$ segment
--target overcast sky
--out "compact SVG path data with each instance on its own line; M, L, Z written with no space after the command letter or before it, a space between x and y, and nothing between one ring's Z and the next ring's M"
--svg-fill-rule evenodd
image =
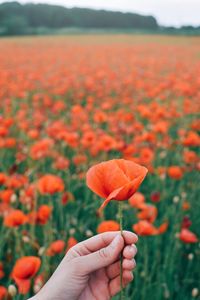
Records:
M118 10L128 12L137 12L143 14L150 14L156 17L159 23L163 25L171 25L175 26L186 25L200 25L200 0L40 0L22 0L18 2L25 3L29 2L40 3L47 3L63 5L67 7L75 7L73 6L82 7L87 7L99 9L99 8L103 9ZM0 3L7 2L0 0Z

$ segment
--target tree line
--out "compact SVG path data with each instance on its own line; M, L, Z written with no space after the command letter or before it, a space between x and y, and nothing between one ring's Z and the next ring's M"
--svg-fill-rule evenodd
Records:
M142 31L154 33L175 34L200 34L200 27L185 26L179 29L172 27L163 27L159 26L156 19L152 16L144 16L133 13L127 13L99 10L95 10L83 8L68 8L56 5L40 4L25 4L23 5L17 2L7 2L0 4L0 36L5 35L36 34L64 33L74 29L88 30L92 29L99 30L108 30L135 31Z
M138 14L107 11L103 10L96 10L81 8L74 8L70 9L61 6L44 4L25 4L23 5L17 2L5 2L0 5L0 32L6 34L22 34L29 30L36 28L42 28L56 29L69 27L90 29L88 28L101 29L151 29L153 30L159 27L155 18L151 16L143 16Z

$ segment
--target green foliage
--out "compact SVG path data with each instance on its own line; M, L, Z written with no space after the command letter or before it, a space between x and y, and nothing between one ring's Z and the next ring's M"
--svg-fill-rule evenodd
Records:
M156 30L158 26L156 19L151 16L142 16L137 14L107 11L101 10L100 11L89 9L76 8L68 9L64 7L44 4L28 4L22 5L17 2L10 2L8 3L4 3L0 5L0 28L4 28L3 34L8 35L31 33L37 33L37 28L47 28L54 29L72 27L80 28L113 29L143 29Z
M17 35L24 34L26 33L26 29L27 23L26 19L20 16L14 16L11 18L9 18L5 20L4 21L2 25L3 25L3 33L6 35Z
M150 33L164 34L199 35L200 33L200 27L184 26L180 28L168 27L163 27L159 26L155 18L151 16L144 16L133 13L127 13L99 10L95 10L83 8L75 8L69 9L61 6L44 4L34 4L30 3L23 5L17 2L7 2L0 4L0 35L16 35L27 34L25 35L33 34L37 35L44 34L68 34L72 32L76 32L78 33L95 31L95 33L109 32L113 33L117 32L121 32L137 34Z

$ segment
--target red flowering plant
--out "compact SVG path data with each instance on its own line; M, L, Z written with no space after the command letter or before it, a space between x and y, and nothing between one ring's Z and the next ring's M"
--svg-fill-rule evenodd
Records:
M99 164L95 165L88 170L86 177L86 181L89 188L94 192L101 197L105 199L103 203L100 208L100 211L106 207L106 206L111 200L120 202L118 208L119 212L120 228L121 234L123 237L123 222L122 205L123 201L128 200L137 190L147 174L148 170L144 167L131 161L123 159L114 159L112 160L103 162ZM120 276L121 296L121 300L123 297L122 271L122 256L121 254L120 263Z

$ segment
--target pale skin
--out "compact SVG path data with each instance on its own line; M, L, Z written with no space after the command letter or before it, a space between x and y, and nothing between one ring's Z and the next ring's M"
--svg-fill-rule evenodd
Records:
M60 264L50 279L39 292L39 293L29 300L109 300L120 291L120 262L119 258L122 251L123 255L123 287L127 285L133 280L133 276L132 272L136 265L134 258L137 252L135 244L138 238L134 233L127 231L123 231L123 238L119 232L108 232L97 235L76 245L69 250Z

